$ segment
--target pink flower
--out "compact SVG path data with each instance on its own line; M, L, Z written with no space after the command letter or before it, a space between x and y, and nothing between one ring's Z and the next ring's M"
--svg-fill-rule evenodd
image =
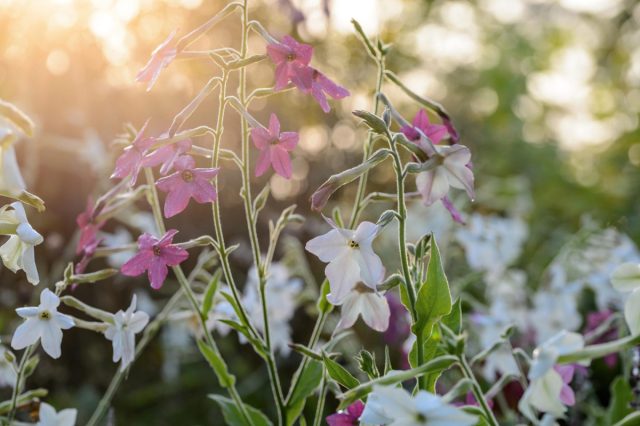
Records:
M162 44L161 44L152 52L151 57L143 69L140 70L136 76L136 82L147 82L147 91L150 91L162 70L168 66L175 58L178 52L172 42L178 30L174 30Z
M351 94L348 90L338 85L316 69L311 67L306 67L298 71L297 75L292 77L293 82L301 91L312 94L319 104L324 112L328 113L331 109L328 103L326 95L328 95L334 99L343 99Z
M296 132L284 132L280 133L280 123L276 115L272 113L270 117L269 128L267 129L260 127L251 129L251 136L255 146L261 151L256 166L256 176L261 176L271 165L276 173L288 179L291 177L292 173L291 161L288 153L293 150L298 143L299 137Z
M575 370L575 366L571 365L555 365L554 370L559 374L562 379L563 383L560 394L560 399L562 403L568 406L573 406L575 403L575 395L573 390L569 385L572 381Z
M155 167L161 164L160 171L161 175L166 175L173 167L175 162L181 155L186 153L191 150L192 144L191 139L186 139L169 145L164 146L145 156L142 162L143 167Z
M326 418L327 424L330 426L356 426L360 424L359 419L363 412L365 407L363 403L359 400L348 406L346 410L331 415Z
M448 129L446 125L435 124L431 124L428 115L424 109L421 109L414 118L411 126L403 126L400 131L410 140L415 142L420 140L420 135L416 129L421 131L435 144L439 143L448 133Z
M465 225L466 223L462 215L456 208L453 203L448 196L444 196L441 200L443 206L447 209L450 214L451 218L456 222L460 224Z
M309 65L313 52L313 47L309 45L303 44L298 42L290 36L285 36L281 43L272 43L267 46L267 53L276 66L275 74L276 80L275 89L280 90L286 87L292 77L296 78L300 72L302 70Z
M144 157L148 149L155 143L155 138L151 137L144 137L144 132L148 124L148 120L147 120L137 135L133 143L125 148L124 151L116 161L116 166L111 178L118 178L122 179L128 176L131 176L130 186L135 185L139 172L144 165L143 162Z
M138 240L139 251L121 267L121 271L124 275L131 276L138 276L147 270L149 279L152 288L157 289L161 288L168 273L168 266L176 266L188 258L188 254L186 250L172 243L173 238L178 231L176 230L169 230L160 240L149 234L145 233L140 236Z
M164 209L164 214L166 218L172 217L185 210L191 198L193 198L199 203L204 203L216 201L217 196L217 192L211 181L217 174L220 169L214 168L195 168L195 161L190 155L181 155L175 160L174 165L176 172L170 175L160 179L156 182L157 188L164 192L168 192L165 202Z
M80 231L80 235L75 254L86 253L89 247L96 245L95 243L97 239L97 233L101 228L105 222L96 223L95 220L96 213L95 208L91 199L88 199L86 210L77 216L76 221Z
M586 335L596 330L602 324L610 318L613 313L609 309L601 311L588 313L587 315L584 333ZM608 330L596 339L592 340L592 343L597 344L609 342L617 339L618 335L618 331L613 323ZM603 358L606 365L611 368L616 366L618 359L617 353L611 353Z

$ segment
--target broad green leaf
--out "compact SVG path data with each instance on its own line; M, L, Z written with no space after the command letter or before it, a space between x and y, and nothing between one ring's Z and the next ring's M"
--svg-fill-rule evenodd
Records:
M212 307L215 294L217 290L222 272L219 268L214 274L206 289L201 309L202 315L207 318Z
M321 363L317 361L309 361L300 374L300 378L297 383L296 387L292 391L292 393L288 401L286 414L287 420L287 425L293 425L303 410L306 400L317 388L321 384L323 367Z
M633 392L627 380L622 376L618 376L613 382L611 386L611 398L607 413L607 420L606 424L613 425L635 410L630 405L634 397Z
M324 357L324 363L328 373L329 373L330 377L348 389L352 389L360 384L358 380L342 366L335 361L325 356Z
M249 415L252 424L249 424L244 420L238 407L234 401L220 395L209 395L209 398L213 399L221 408L224 418L226 424L230 426L271 426L272 424L270 420L259 410L244 403L244 405ZM219 421L217 421L211 424L219 424Z
M227 388L235 384L235 376L230 373L225 362L216 349L212 348L202 340L198 340L197 343L202 354L212 367L216 375L221 386Z
M456 334L460 334L462 326L461 320L462 316L461 305L461 300L459 297L454 303L452 307L451 312L442 318L442 322L450 329Z

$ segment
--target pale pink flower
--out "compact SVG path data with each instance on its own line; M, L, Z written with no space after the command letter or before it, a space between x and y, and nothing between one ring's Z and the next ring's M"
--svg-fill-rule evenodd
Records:
M219 168L196 168L194 158L188 155L182 155L174 162L175 173L160 179L156 182L157 188L164 192L168 192L165 202L164 209L164 214L166 218L172 217L185 210L188 205L190 199L194 198L197 203L206 203L215 201L217 197L217 192L211 181L218 174Z
M251 136L255 146L261 151L256 166L256 176L261 176L271 165L276 173L288 179L292 176L292 171L291 160L288 153L293 150L297 144L299 139L298 133L294 132L280 132L280 123L276 115L272 113L270 117L269 128L267 129L260 127L251 129Z
M570 384L573 378L575 370L575 365L555 365L554 370L559 374L561 378L563 383L559 397L563 404L570 406L575 405L575 396L574 392L570 386Z
M365 407L362 401L358 400L347 407L347 409L343 411L327 416L326 421L329 426L356 426L360 425L359 419L363 412Z
M418 190L421 194L425 205L429 206L437 201L442 200L448 193L450 187L466 190L469 198L474 199L474 177L472 172L467 166L471 158L471 154L468 148L462 145L455 145L453 146L442 146L436 147L435 160L437 160L437 164L429 170L418 174L416 178L416 185Z
M409 140L415 142L420 140L420 133L415 129L418 129L431 140L434 144L438 144L448 133L447 127L444 125L430 123L429 117L427 113L424 109L421 109L414 118L412 122L412 126L403 126L400 130Z
M380 332L386 331L389 325L390 311L389 305L386 298L376 291L359 282L337 305L341 305L341 319L337 326L339 330L346 329L352 327L360 316L370 328Z
M297 72L292 78L293 83L302 91L311 94L317 101L325 113L328 113L331 109L328 103L326 94L335 99L343 99L351 94L348 90L332 81L325 75L316 69L311 67L304 67Z
M161 288L168 273L168 266L177 266L189 257L186 250L172 243L173 238L178 231L176 230L169 230L160 240L149 234L145 233L140 236L138 240L139 251L121 267L121 271L124 275L131 276L137 276L147 271L149 280L152 288L157 289Z
M140 70L136 76L136 82L147 82L147 91L150 91L158 77L161 71L165 68L175 59L177 52L175 45L172 42L178 30L174 30L162 44L161 44L152 52L151 57L143 69Z
M116 161L116 166L111 178L118 178L122 179L128 176L131 176L130 184L131 186L135 185L139 173L143 165L143 160L148 150L155 142L155 138L151 137L144 137L144 132L149 122L148 119L138 133L132 144L126 147L124 151Z
M181 141L164 146L145 156L142 162L143 167L155 167L160 165L160 174L165 175L172 169L176 160L183 154L185 154L191 150L192 146L192 142L189 138Z
M301 70L309 65L313 52L313 47L299 42L289 36L285 36L281 43L272 43L267 46L267 53L276 66L275 74L276 80L275 89L280 90L287 86L290 80L297 77Z

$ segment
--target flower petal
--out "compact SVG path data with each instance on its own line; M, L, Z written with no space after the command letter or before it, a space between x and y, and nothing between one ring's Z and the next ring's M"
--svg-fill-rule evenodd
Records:
M347 241L338 229L333 229L322 235L316 237L308 241L305 247L306 250L315 255L323 262L330 262L342 254L343 250L348 249Z
M291 160L289 154L286 150L279 146L272 146L271 149L271 162L276 173L287 179L291 179L292 171Z
M19 350L36 343L41 334L41 322L36 318L30 318L18 326L13 335L11 343L11 347L14 349Z

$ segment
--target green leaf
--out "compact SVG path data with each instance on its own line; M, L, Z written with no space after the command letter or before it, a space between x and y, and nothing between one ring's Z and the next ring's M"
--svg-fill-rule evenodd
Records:
M461 309L461 298L457 298L453 305L450 313L442 318L442 322L450 329L456 334L460 334L462 328L461 325L462 312Z
M222 271L220 268L214 274L206 289L201 309L202 314L206 319L212 307L215 294L217 290Z
M319 299L317 303L317 307L320 312L326 312L331 310L333 305L331 303L330 304L326 298L330 291L330 286L328 280L325 280L321 286Z
M202 340L198 340L197 343L202 354L213 369L221 386L227 388L235 384L235 376L230 373L225 362L217 350L211 347Z
M331 378L348 389L352 389L360 384L358 380L349 372L342 366L335 361L325 356L324 357L324 363L327 370Z
M622 420L626 416L634 411L634 410L630 405L634 398L633 392L627 380L622 376L618 376L613 382L611 386L611 398L609 406L607 410L607 420L606 424L613 425Z
M431 336L433 325L443 317L451 312L452 306L451 298L448 281L445 275L438 247L435 238L432 238L431 255L427 271L427 279L420 287L417 297L416 306L417 321L412 328L415 335L422 334L423 342Z
M239 409L234 401L220 395L212 395L214 394L208 396L219 405L222 411L225 423L230 426L271 426L272 424L270 420L259 410L246 404L243 404L249 415L252 424L248 424L243 418ZM217 420L215 424L219 423Z
M376 115L370 112L363 110L356 110L351 113L356 116L362 119L365 124L375 133L385 135L388 131L388 127L384 120Z
M287 422L288 426L293 425L304 409L305 403L307 399L317 388L320 385L322 378L323 367L321 363L317 361L309 361L303 370L295 388L288 399L286 414Z
M376 364L375 355L365 350L361 350L359 354L356 358L357 362L358 360L360 370L364 372L370 379L374 379L380 376L380 374Z

